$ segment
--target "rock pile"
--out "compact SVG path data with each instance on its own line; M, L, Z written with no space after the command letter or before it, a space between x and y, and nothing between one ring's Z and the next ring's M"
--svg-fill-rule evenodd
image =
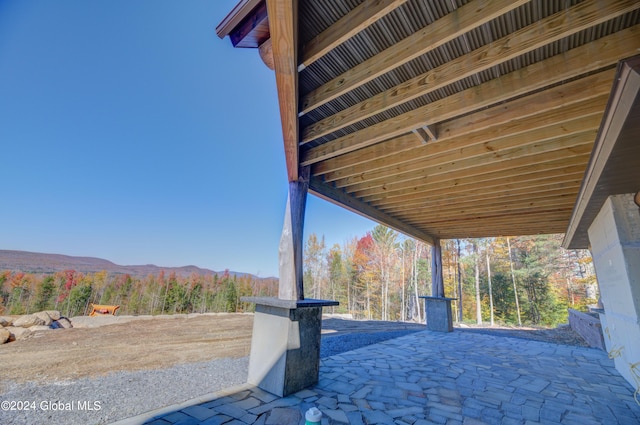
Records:
M61 316L60 311L51 310L31 314L19 316L0 316L0 344L13 341L27 338L37 331L48 331L52 329L61 329L73 327L69 319Z

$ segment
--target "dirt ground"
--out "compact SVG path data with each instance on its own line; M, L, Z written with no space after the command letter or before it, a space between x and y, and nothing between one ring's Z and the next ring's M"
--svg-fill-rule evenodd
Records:
M45 331L38 333L27 339L0 345L0 363L2 371L0 378L0 394L5 380L20 382L42 382L63 381L102 375L117 371L160 369L183 363L197 362L228 357L235 358L249 355L253 318L252 314L220 314L144 320L135 320L103 326ZM323 323L323 336L340 335L357 332L378 332L402 330L425 330L425 325L414 323L346 320L339 318L324 318ZM536 337L532 339L576 345L575 334L570 330L550 330L543 332L532 330L505 329L504 336ZM461 331L482 331L487 332L487 328L465 328ZM82 318L85 326L90 326L93 322L88 318Z

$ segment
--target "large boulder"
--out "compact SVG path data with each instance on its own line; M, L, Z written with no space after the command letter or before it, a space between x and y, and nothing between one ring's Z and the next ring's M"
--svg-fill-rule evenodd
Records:
M14 321L13 326L16 327L28 328L32 326L44 325L45 321L33 314L29 315L25 315L20 317Z
M39 318L44 321L43 325L48 327L49 326L50 326L53 320L52 319L48 313L44 311L36 313L33 315Z
M43 331L49 331L53 329L49 326L43 325L38 325L28 328L30 332Z
M3 343L8 342L11 336L11 333L5 328L0 328L0 344L5 344Z
M0 327L5 327L12 326L13 320L11 317L1 316L0 317Z
M21 327L9 327L4 329L8 330L11 334L10 341L17 340L25 339L29 337L31 335L31 331L27 328Z
M61 316L61 315L60 311L54 310L48 310L44 312L46 313L50 316L53 321L59 320Z

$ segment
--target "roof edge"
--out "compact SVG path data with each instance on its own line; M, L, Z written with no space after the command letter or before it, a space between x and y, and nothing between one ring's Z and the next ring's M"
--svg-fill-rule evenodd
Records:
M255 8L258 5L265 0L240 0L239 2L229 13L216 27L216 34L222 39L231 33Z
M629 93L625 89L629 87L629 80L640 74L640 54L619 62L611 92L594 145L572 213L562 244L565 249L588 249L588 245L580 231L584 231L585 226L589 227L593 220L584 217L588 209L601 208L603 205L595 205L592 201L592 197L607 163L620 135L620 120L625 121L632 106L628 99ZM631 93L635 97L640 93ZM621 112L625 117L620 117Z

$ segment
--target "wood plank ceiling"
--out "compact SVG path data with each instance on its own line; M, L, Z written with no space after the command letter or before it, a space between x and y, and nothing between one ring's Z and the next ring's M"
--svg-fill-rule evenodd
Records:
M431 244L435 239L559 233L566 230L612 86L617 62L640 53L640 0L299 0L266 0L278 90L289 179L298 180L300 167L310 167L310 192ZM220 25L217 34L231 36L235 27ZM244 32L253 17L246 14ZM257 11L265 2L255 1Z

